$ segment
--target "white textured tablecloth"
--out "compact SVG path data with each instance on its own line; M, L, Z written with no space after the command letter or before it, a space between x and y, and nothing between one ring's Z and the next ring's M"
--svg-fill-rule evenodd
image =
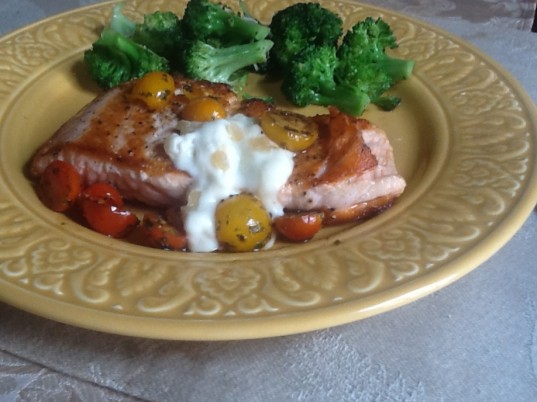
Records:
M514 238L488 261L458 282L410 305L359 322L305 334L271 339L216 343L158 341L109 335L76 328L37 317L0 303L0 401L127 401L136 400L169 401L454 401L537 401L537 217L535 211ZM537 101L537 33L530 33L536 1L462 0L384 0L366 2L401 11L437 25L477 46L500 63L518 79L533 99ZM96 2L89 0L3 0L0 4L0 33L4 34L28 23L65 10Z

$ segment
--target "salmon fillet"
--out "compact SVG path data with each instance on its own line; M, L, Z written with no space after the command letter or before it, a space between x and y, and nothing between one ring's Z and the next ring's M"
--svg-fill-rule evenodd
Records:
M275 106L258 100L241 102L226 85L197 81L176 77L176 92L169 106L157 111L151 111L142 104L129 99L132 81L99 96L68 121L47 141L38 149L30 163L30 173L37 178L51 161L58 159L71 163L82 174L86 185L105 180L117 187L125 198L158 207L170 207L185 202L192 179L186 172L176 169L164 150L163 141L171 134L182 130L185 123L177 117L188 100L187 93L201 94L217 98L225 106L227 114L242 113L254 118ZM314 145L295 155L293 173L278 195L286 210L324 210L326 223L336 223L359 219L388 207L404 190L406 181L397 173L392 149L384 132L366 120L348 116L333 109L328 114L312 117L319 128L319 139Z
M75 166L84 179L86 185L101 181L105 181L117 187L126 199L135 200L153 206L163 207L184 201L191 179L187 173L177 170L165 152L163 146L163 140L178 129L178 114L187 101L186 93L210 96L218 98L229 114L239 103L237 96L226 85L186 79L177 77L175 81L177 95L173 97L170 106L158 112L151 112L142 104L128 99L133 85L133 81L114 88L98 97L82 109L68 121L47 141L38 150L31 162L30 171L33 176L39 177L49 163L56 159L64 160Z

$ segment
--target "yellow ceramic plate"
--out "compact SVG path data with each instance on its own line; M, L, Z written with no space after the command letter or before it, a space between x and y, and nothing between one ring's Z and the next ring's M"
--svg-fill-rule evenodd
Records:
M502 69L476 49L431 26L388 11L343 0L322 2L342 15L347 26L368 15L384 17L394 28L400 41L399 55L417 60L415 75L396 89L404 103L393 113L370 110L366 116L386 130L394 147L398 165L408 184L406 193L391 210L358 226L345 226L323 231L317 239L305 245L281 245L269 251L241 254L212 254L176 253L150 249L100 236L41 206L23 169L35 149L67 119L97 94L81 63L83 50L90 45L109 16L113 3L103 3L54 17L8 35L0 43L0 298L18 307L52 319L97 330L153 338L210 340L266 337L306 331L354 321L400 306L430 293L458 279L492 255L516 232L532 209L537 198L536 141L537 126L534 106L519 85ZM182 13L186 0L134 1L127 4L125 12L136 18L158 8ZM247 1L255 16L267 23L275 11L291 1ZM253 90L263 93L266 89L260 81Z

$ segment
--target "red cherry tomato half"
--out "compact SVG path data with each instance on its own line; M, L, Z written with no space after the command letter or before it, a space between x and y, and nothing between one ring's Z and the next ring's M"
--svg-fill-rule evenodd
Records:
M302 213L292 213L279 217L274 220L274 226L279 234L280 234L289 241L298 242L304 242L309 240L317 234L322 227L323 214L319 212L304 212Z
M84 217L90 228L102 234L116 238L124 237L133 229L138 225L139 221L135 214L129 211L124 209L124 203L118 191L112 186L106 183L97 183L90 186L83 191L80 200L80 206Z
M69 163L59 160L55 160L48 165L41 176L37 188L37 195L44 205L56 212L64 212L70 209L76 202L82 190L82 178L76 169Z
M108 202L112 204L117 207L122 208L124 207L124 202L122 197L118 190L113 186L107 183L103 182L97 182L84 189L82 193L82 199L87 199L98 202Z
M186 233L182 228L178 228L170 224L161 216L155 213L146 213L143 218L141 228L145 240L149 246L156 248L170 250L184 250L187 248L188 244Z

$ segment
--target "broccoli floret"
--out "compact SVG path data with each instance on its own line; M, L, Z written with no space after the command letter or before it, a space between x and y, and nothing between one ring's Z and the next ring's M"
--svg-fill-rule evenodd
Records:
M228 46L247 43L261 40L266 38L270 32L268 27L263 25L249 17L244 17L236 13L220 4L213 3L208 0L190 0L187 5L183 16L182 23L185 34L192 40L200 40L215 46Z
M121 83L134 78L138 78L150 71L169 71L169 64L167 60L142 45L138 44L129 38L109 28L105 28L102 32L100 37L93 45L91 49L87 50L84 54L84 60L93 79L103 88L110 88L118 85Z
M386 49L392 49L397 47L396 39L390 26L380 18L376 19L369 17L356 24L345 35L337 53L339 62L335 72L336 81L356 87L367 93L373 103L386 110L390 110L397 106L400 100L394 96L384 96L383 94L398 82L409 77L413 71L414 61L392 57L386 54Z
M342 20L338 15L316 3L298 3L276 12L269 26L271 31L270 39L275 43L269 54L268 69L273 75L280 76L287 69L289 64L298 53L309 46L336 46L339 39L342 34Z
M373 103L383 110L386 111L390 111L396 108L401 102L401 98L397 96L391 95L389 96L383 95L375 98Z
M143 24L138 24L123 14L124 3L120 3L114 7L110 21L108 26L104 28L98 40L92 44L92 48L84 52L84 61L93 79L103 88L111 88L131 79L140 77L149 71L170 71L170 64L165 55L158 54L156 50L152 50L152 46L161 46L163 38L167 41L169 37L162 34L156 41L156 33L153 42L149 39L148 32L159 28L170 30L169 34L171 38L171 23L172 19L169 15L164 19L159 18L159 13L145 17ZM176 25L175 29L181 29Z
M192 78L199 79L228 84L238 91L242 89L245 83L248 72L247 67L266 61L267 55L273 43L270 40L264 39L252 43L222 47L216 47L199 40L191 42L185 46L183 57L183 61L186 74Z
M131 37L135 32L136 24L135 22L123 14L124 3L118 3L113 9L111 18L108 27L113 30L127 37Z
M337 65L336 47L326 45L322 46L309 46L297 55L292 61L282 83L282 93L294 104L301 107L309 105L334 106L346 113L357 116L361 114L370 101L369 97L364 93L351 86L336 83L334 79L334 71Z
M159 55L168 59L173 67L176 67L182 44L182 34L181 21L175 13L171 12L165 12L157 11L153 13L144 15L144 19L143 23L136 24L134 32L132 36L132 40L147 47Z

